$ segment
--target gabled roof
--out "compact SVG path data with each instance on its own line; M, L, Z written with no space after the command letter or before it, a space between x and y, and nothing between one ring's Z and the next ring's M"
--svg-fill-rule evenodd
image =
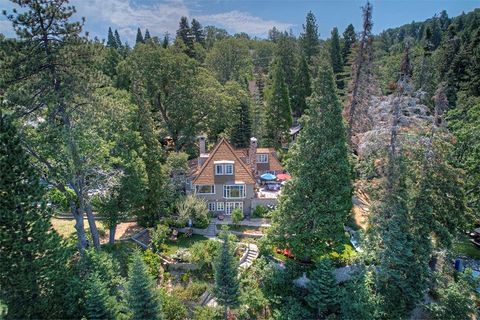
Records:
M214 161L231 160L235 161L234 170L234 175L233 177L235 181L242 181L248 184L254 184L255 180L250 168L241 160L233 148L225 138L221 138L221 139L210 153L209 157L202 166L199 171L198 174L192 183L195 184L205 184L207 185L214 184L215 180L214 169Z
M264 171L283 171L283 167L279 160L278 160L276 152L274 148L258 148L256 153L259 154L267 154L269 155L268 159L268 163L257 163L257 170Z

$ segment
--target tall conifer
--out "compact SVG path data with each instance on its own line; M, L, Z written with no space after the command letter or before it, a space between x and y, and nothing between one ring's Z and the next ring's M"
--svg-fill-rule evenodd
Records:
M316 23L316 19L313 13L310 11L306 17L306 22L303 26L303 32L300 37L300 42L308 63L312 63L312 59L315 55L319 53L319 40L318 27Z
M140 28L137 29L136 41L136 45L141 44L139 43L144 43L144 39Z
M17 319L31 319L62 318L62 297L59 292L62 288L60 281L65 281L64 267L66 262L60 237L53 229L50 221L52 213L46 206L44 199L45 191L40 184L40 180L23 148L17 130L9 119L0 114L0 264L0 300L8 305L8 318Z
M141 256L141 252L136 252L133 257L133 259L129 267L127 287L127 300L129 308L132 313L132 320L139 320L150 319L152 320L161 319L161 306L160 295L155 289L155 283L148 273L147 268Z
M230 244L228 234L223 234L222 237L223 243L219 249L219 253L214 264L214 278L215 276L214 294L219 304L223 306L225 310L225 319L228 319L228 313L230 308L238 307L239 301L239 296L240 294L238 276L238 265Z
M265 126L265 143L271 146L279 147L287 132L292 123L292 119L289 94L285 79L285 76L281 65L279 61L275 61L272 66L271 69L272 76L271 83L266 90Z
M330 68L325 68L320 71L319 78L315 80L312 96L308 100L308 107L303 122L304 126L296 142L289 150L287 169L292 175L293 179L285 185L284 190L280 198L278 211L274 217L273 222L272 236L274 241L278 246L292 250L293 254L299 258L307 258L322 254L343 242L344 232L343 227L352 206L351 194L352 190L350 175L350 169L340 104L336 95L335 86Z

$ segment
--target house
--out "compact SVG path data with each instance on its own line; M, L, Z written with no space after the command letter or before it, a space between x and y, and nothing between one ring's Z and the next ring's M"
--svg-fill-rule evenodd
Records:
M198 158L190 161L190 171L187 181L187 190L206 200L210 211L216 214L223 214L230 215L235 208L239 208L248 216L257 205L275 205L278 192L267 192L262 189L260 175L268 172L273 174L282 173L283 168L273 148L257 148L257 138L251 138L249 148L235 149L225 138L221 138L210 152L206 152L206 136L199 136L199 143L200 154Z

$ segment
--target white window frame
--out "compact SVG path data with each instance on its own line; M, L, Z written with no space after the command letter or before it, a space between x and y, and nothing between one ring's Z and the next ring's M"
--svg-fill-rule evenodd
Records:
M227 215L231 215L234 209L239 208L243 211L243 202L226 202L225 209L225 214Z
M215 202L208 202L208 210L212 212L216 211L215 208L216 210L216 206Z
M224 212L225 210L225 203L223 202L218 202L217 201L216 206L217 211Z
M225 175L233 175L234 170L233 165L234 164L225 164L224 167L224 171L223 171Z
M268 163L268 154L258 154L257 153L256 158L257 163Z
M215 194L215 185L195 185L195 194L204 195L211 195ZM213 188L211 188L212 192L208 193L198 192L198 189L202 187L206 187L204 186L209 186Z
M222 164L216 164L215 167L215 175L224 175L224 169ZM219 170L220 168L220 172Z
M241 199L246 197L246 185L244 184L236 184L234 185L224 185L223 188L223 197L226 199ZM239 197L232 197L231 194L230 196L232 187L236 187L235 188L239 187L243 188L243 191Z

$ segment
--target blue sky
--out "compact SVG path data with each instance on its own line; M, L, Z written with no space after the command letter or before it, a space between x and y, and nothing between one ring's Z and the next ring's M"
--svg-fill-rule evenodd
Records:
M105 38L109 26L118 30L123 40L134 41L137 27L149 29L151 34L161 36L166 32L174 34L181 16L198 19L203 25L213 25L224 28L231 33L246 32L253 36L265 37L269 29L275 26L282 30L292 30L297 35L301 32L306 13L311 10L316 16L321 38L328 37L332 28L337 25L341 33L349 23L353 23L358 32L361 25L361 7L366 1L360 0L217 0L70 0L77 9L77 18L86 17L85 29L90 35ZM445 9L450 16L460 15L462 11L468 12L480 6L480 0L372 0L373 10L374 32L377 33L389 27L395 27L413 21L422 21ZM0 32L12 36L10 24L1 16L0 21ZM0 0L0 8L9 10L14 6L7 0Z

